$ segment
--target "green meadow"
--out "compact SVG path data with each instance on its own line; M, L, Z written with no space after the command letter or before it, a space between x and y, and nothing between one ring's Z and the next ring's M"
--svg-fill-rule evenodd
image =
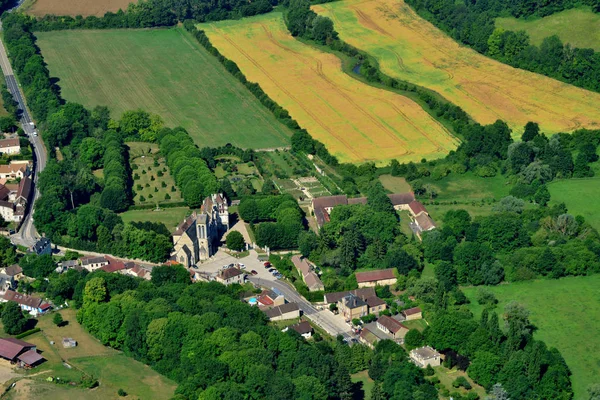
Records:
M569 277L556 280L540 280L514 283L492 287L488 287L495 295L500 303L496 309L499 314L503 312L505 305L511 301L518 301L530 311L530 320L536 328L534 337L543 341L550 347L556 347L562 354L572 373L572 381L576 399L584 399L587 387L594 383L600 383L600 342L598 338L600 334L600 275ZM471 302L470 306L477 318L483 309L476 301L477 288L470 287L463 290Z
M89 108L99 105L109 106L114 118L119 118L124 111L139 108L161 116L168 127L184 126L199 146L220 146L230 143L243 148L260 148L277 147L289 145L290 131L273 116L245 87L226 71L222 65L182 28L168 29L136 30L98 30L38 32L38 42L47 63L52 77L58 77L63 97L70 101L81 103Z

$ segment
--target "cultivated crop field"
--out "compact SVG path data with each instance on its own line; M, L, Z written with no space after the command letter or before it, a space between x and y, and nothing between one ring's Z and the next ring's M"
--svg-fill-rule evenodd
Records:
M234 61L250 81L258 82L269 96L290 112L291 116L315 138L323 142L330 152L346 162L385 161L394 158L404 161L417 161L425 157L429 159L441 157L456 147L456 140L446 129L428 114L415 102L403 96L370 86L356 80L342 72L340 59L333 55L322 52L293 38L287 31L281 13L271 13L266 15L235 21L227 21L199 25L207 34L214 46L226 57Z
M577 88L540 75L513 68L485 57L470 49L462 47L449 37L419 16L401 0L346 0L314 6L314 10L333 19L335 27L342 39L376 57L384 73L428 88L436 91L455 104L461 107L477 121L486 125L498 119L504 120L512 127L515 136L520 135L525 124L529 121L538 122L545 133L571 131L579 127L600 128L600 94Z
M135 0L35 0L29 1L25 4L27 14L39 17L50 14L57 15L65 15L78 16L76 15L88 16L93 15L98 16L102 16L107 12L116 12L121 9L125 11L130 3L137 1Z
M131 30L100 30L37 32L38 42L53 77L58 77L63 97L91 108L97 105L107 105L116 119L125 111L139 108L160 115L168 126L184 126L199 146L220 146L229 143L245 148L265 148L289 145L290 131L284 126L240 83L227 72L200 44L181 28L175 29Z
M534 334L535 338L542 340L550 347L555 347L560 351L573 374L571 378L575 394L575 399L584 399L586 389L590 384L597 383L600 375L600 344L597 339L600 334L600 300L598 296L598 288L600 284L600 275L582 277L569 277L556 280L540 280L507 284L488 288L494 293L499 301L496 311L501 315L507 303L514 300L524 305L530 312L530 319L537 329ZM477 317L481 314L482 307L476 301L477 288L465 288L464 292L471 301L471 308Z
M535 45L540 45L545 37L556 35L565 43L570 43L573 47L586 48L592 48L596 51L600 51L600 14L595 13L588 7L582 7L559 12L543 18L531 19L526 20L510 17L496 19L496 26L508 30L517 31L522 30L528 33L530 37L530 42Z

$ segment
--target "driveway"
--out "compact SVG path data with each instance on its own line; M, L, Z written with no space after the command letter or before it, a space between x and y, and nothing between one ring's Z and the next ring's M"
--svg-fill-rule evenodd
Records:
M253 270L258 271L256 277L260 278L266 281L276 281L276 278L265 269L263 262L258 260L258 253L251 249L248 256L239 259L227 254L224 250L219 250L209 261L205 261L197 264L197 270L210 273L216 273L225 266L231 264L241 263L246 266L245 270L249 276L252 276L249 271Z

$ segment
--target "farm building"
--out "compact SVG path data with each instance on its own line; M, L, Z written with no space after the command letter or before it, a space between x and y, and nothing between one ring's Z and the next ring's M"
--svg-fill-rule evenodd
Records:
M376 323L378 329L392 336L396 340L403 340L405 335L410 330L397 320L385 315L379 318Z
M422 319L422 310L418 307L414 307L403 311L402 312L406 320L413 320Z
M304 281L310 291L320 291L324 290L324 285L317 274L314 271L312 266L307 259L298 255L294 255L291 259L294 265L298 270L301 274Z
M0 338L0 357L5 359L13 363L18 363L23 367L31 368L41 363L44 359L37 351L35 345L15 338Z
M287 303L282 305L267 309L263 309L263 310L270 321L276 321L289 319L300 318L300 310L297 303Z
M423 346L423 347L411 350L409 354L411 360L418 366L422 368L426 368L429 364L433 367L441 365L441 355L436 350L429 346Z
M396 283L397 279L394 273L394 269L390 269L359 272L355 273L356 278L359 288L366 287L373 287L378 286L392 285Z

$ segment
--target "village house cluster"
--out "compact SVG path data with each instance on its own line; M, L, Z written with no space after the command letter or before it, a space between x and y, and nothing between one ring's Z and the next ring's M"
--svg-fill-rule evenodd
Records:
M414 193L408 191L407 193L387 194L395 210L400 210L409 211L412 219L410 226L415 235L420 238L422 233L437 228L423 204L415 199ZM367 204L367 197L349 198L345 195L337 195L323 197L313 198L311 203L310 210L314 215L319 229L326 223L330 221L330 215L332 210L337 206L344 205L363 204Z

